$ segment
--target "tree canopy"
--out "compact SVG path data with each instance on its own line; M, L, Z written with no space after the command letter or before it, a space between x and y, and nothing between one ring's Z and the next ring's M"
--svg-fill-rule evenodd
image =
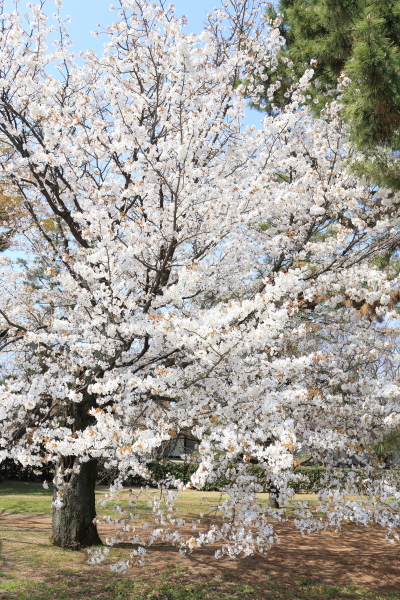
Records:
M1 259L0 323L5 330L0 347L2 381L0 390L1 456L39 467L52 459L56 464L55 525L73 500L73 487L79 479L94 481L86 466L101 457L121 472L113 492L130 473L149 477L146 465L154 450L184 429L199 439L199 463L190 485L199 487L224 473L230 482L218 507L223 517L197 533L186 534L172 510L173 493L167 489L167 506L154 499L151 528L128 536L138 557L157 539L169 540L185 552L218 541L220 555L240 556L266 551L276 540L273 523L277 513L257 500L260 487L246 469L255 459L282 500L292 497L296 451L306 444L309 455L328 467L320 497L323 520L302 503L293 524L304 532L337 525L346 520L381 523L394 538L400 497L396 475L378 470L364 458L385 430L399 426L399 385L382 367L393 346L381 330L392 320L398 299L396 253L399 231L398 195L383 191L378 198L365 178L359 178L345 168L351 151L343 136L343 123L333 106L328 120L314 117L303 101L312 72L304 73L280 114L265 117L262 130L244 126L245 87L234 83L253 78L253 96L260 92L253 64L274 67L283 40L278 29L269 30L263 19L264 3L228 2L210 16L202 35L185 35L174 13L140 0L121 0L119 20L108 29L108 42L101 57L88 51L79 65L69 50L64 23L59 19L59 45L49 53L45 38L52 33L40 6L32 6L28 32L16 12L4 17L0 41L0 143L8 149L2 172L8 193L20 196L28 226L20 243L31 260L40 259L41 279L34 286L22 267ZM357 457L365 467L337 478L338 452ZM369 503L348 502L347 495L362 491ZM375 263L384 255L388 257L384 271ZM48 65L58 68L59 77L52 75Z

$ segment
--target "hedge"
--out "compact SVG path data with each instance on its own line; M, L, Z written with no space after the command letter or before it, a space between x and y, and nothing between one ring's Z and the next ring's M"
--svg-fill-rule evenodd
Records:
M33 467L25 466L8 459L0 463L0 480L6 480L40 482L44 480L51 481L54 476L54 467L51 463L42 469L41 473L36 473ZM191 476L195 473L197 467L196 463L174 462L170 461L166 463L152 462L147 465L155 481L160 481L169 475L186 483L190 481ZM295 469L294 473L301 473L309 478L309 482L300 482L292 483L296 493L310 493L318 491L320 480L324 471L323 467L316 466L312 467L299 467ZM104 468L104 461L99 461L97 484L108 485L113 482L116 476L116 470ZM218 491L229 483L228 479L224 476L204 485L203 491ZM265 490L266 484L266 477L264 471L257 465L249 465L248 474L256 477ZM128 478L123 484L127 486L145 485L149 482L138 476Z
M148 463L147 466L155 481L159 481L169 476L173 477L180 480L185 484L189 482L191 477L197 469L198 464L194 463L174 462L170 461L165 463L155 462ZM299 474L306 477L307 481L292 481L291 486L297 494L317 493L322 487L321 481L325 472L325 468L321 466L301 466L294 469L294 474ZM259 484L262 486L264 491L268 491L268 481L265 471L258 465L248 465L247 473L257 478ZM230 483L226 476L222 476L204 485L201 491L218 491ZM113 472L106 469L100 463L98 483L108 484L112 483L116 475ZM138 485L148 485L149 481L137 476L128 478L123 484L130 486ZM352 469L346 469L342 468L340 471L342 475L338 474L337 480L345 482L347 473L351 472L357 475L362 475L360 471ZM397 475L400 480L400 472L397 470ZM364 493L360 485L360 493Z
M54 478L54 467L51 463L45 467L40 474L35 473L33 467L25 467L7 458L0 466L0 480L29 481L41 482L45 480L50 481ZM197 463L174 462L170 461L165 463L151 462L146 465L155 481L159 481L169 476L175 477L187 484L197 468ZM296 493L317 493L321 487L320 482L325 470L322 466L307 466L294 468L294 473L306 476L308 481L293 482L292 487ZM97 484L108 485L113 482L117 474L116 470L104 468L104 461L99 461ZM259 465L248 465L248 474L255 476L266 492L267 490L267 479L265 473ZM229 484L228 478L224 476L205 484L201 491L217 491ZM125 486L146 485L150 482L138 476L131 476L124 481ZM348 472L347 468L343 470L343 476Z
M54 466L50 463L40 470L40 473L35 473L36 469L31 466L27 466L25 467L19 463L14 462L12 459L7 459L0 463L0 483L2 480L23 481L37 482L50 481L54 478Z

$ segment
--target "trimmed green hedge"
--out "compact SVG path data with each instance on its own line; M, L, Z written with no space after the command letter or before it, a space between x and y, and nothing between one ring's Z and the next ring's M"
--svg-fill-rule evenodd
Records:
M2 480L19 481L27 481L36 482L51 481L54 477L54 465L50 463L41 470L40 474L35 473L35 469L31 466L27 466L25 467L19 463L14 462L12 459L7 459L0 463L0 483Z
M34 473L33 467L25 467L9 459L0 464L0 480L29 481L39 482L52 480L54 476L54 467L50 464L39 474ZM155 481L159 481L170 475L186 483L190 481L191 476L195 473L198 466L194 463L175 462L171 461L166 463L152 462L147 465ZM299 467L295 469L295 473L301 473L309 478L309 482L297 482L292 485L297 493L312 493L318 491L321 477L324 471L323 467L315 466L313 467ZM113 469L106 469L103 461L99 461L97 484L108 485L113 482L118 473ZM247 474L256 476L261 485L266 489L266 475L258 465L249 465ZM228 479L224 476L203 486L203 491L216 491L229 484ZM123 484L128 485L147 485L147 481L137 476L128 478Z
M34 473L33 467L25 467L11 460L7 460L0 464L0 480L29 481L41 482L45 480L50 481L54 478L54 466L50 464L39 474ZM150 462L147 466L153 477L154 481L159 481L169 476L173 477L187 483L195 472L198 464L194 463L175 462L171 461L166 463ZM308 481L293 482L292 487L296 493L317 493L321 487L321 479L325 471L322 466L307 466L294 468L294 473L306 476ZM112 483L117 476L117 471L113 469L106 469L103 461L99 460L97 483L105 485ZM258 481L265 491L268 491L267 478L262 468L258 465L249 464L247 469L247 473L256 477ZM204 485L202 491L218 491L231 482L224 476ZM150 482L138 476L128 478L123 484L126 486L148 485ZM343 478L349 470L343 469Z
M303 467L297 467L293 470L295 474L300 474L307 477L309 481L292 482L292 487L296 493L317 493L321 487L320 481L324 473L324 468L321 466L307 466ZM259 482L266 489L266 476L264 471L257 465L252 465L249 469L249 474L256 476Z
M171 476L182 481L186 484L197 469L197 464L170 461L166 463L152 462L147 464L148 469L152 474L154 480L159 481L169 476ZM313 466L311 467L298 467L293 471L297 474L301 474L307 477L310 481L298 482L293 482L293 489L298 493L316 493L320 488L320 481L325 469L320 466ZM257 477L258 481L267 492L267 479L265 473L261 467L257 465L249 465L247 474ZM218 491L230 483L225 475L213 481L205 484L202 491ZM99 470L98 481L104 484L108 484L112 482L114 478L114 473L100 465ZM131 477L126 480L125 485L145 485L149 482L139 477Z
M324 473L324 468L321 466L311 466L307 467L297 467L293 472L298 473L308 477L309 481L307 482L293 482L293 489L298 493L314 493L318 492L321 488L320 482L322 477Z

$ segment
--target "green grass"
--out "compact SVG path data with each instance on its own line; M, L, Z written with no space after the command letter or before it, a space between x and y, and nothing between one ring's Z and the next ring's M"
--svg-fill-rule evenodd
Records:
M336 600L394 600L400 598L400 594L383 595L377 594L361 586L344 587L338 586L315 586L308 588L306 593L289 586L280 592L268 591L260 595L259 590L254 586L245 585L233 587L222 583L217 577L207 582L183 583L171 580L155 585L149 578L141 577L134 580L127 578L116 581L108 582L108 578L96 576L95 580L89 578L85 580L74 573L70 573L65 580L58 583L30 583L22 580L10 581L0 585L0 597L5 599L22 600L91 600L95 598L101 600L255 600L268 598L270 600L328 600L332 597Z
M52 497L53 492L49 485L49 487L47 490L43 488L42 484L38 483L13 481L2 481L0 484L0 497L13 495L34 497L37 496L45 496Z
M2 482L0 485L0 513L43 516L51 514L52 508L51 504L53 495L53 490L49 487L46 491L41 484L21 482ZM100 486L96 492L96 497L98 501L109 490L104 486ZM119 503L124 510L129 506L128 501L124 499L128 492L124 492L119 499ZM114 502L108 504L108 507L99 510L99 514L113 514L111 507ZM147 506L145 500L138 502L138 508L142 511L150 510Z
M2 482L0 485L0 513L19 514L47 515L51 513L52 490L45 490L41 484L18 482Z
M39 516L50 515L52 509L51 505L53 493L51 485L46 491L40 483L20 482L0 482L0 513L27 515L35 515ZM178 502L177 507L181 510L189 517L198 517L200 512L204 512L220 499L219 493L206 493L194 491L190 491ZM122 509L129 509L128 497L129 491L125 489L118 497L118 503ZM140 513L148 513L152 510L147 505L148 497L138 501L137 507ZM114 503L114 501L103 507L99 507L98 511L99 515L110 515L115 514L111 508ZM96 490L96 499L99 500L108 492L108 486L99 486ZM210 502L203 502L202 498L206 496Z

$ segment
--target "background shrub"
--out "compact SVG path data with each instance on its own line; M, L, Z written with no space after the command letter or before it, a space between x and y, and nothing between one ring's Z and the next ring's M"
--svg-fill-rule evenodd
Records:
M0 481L7 480L41 482L45 480L50 481L54 478L54 465L50 463L44 467L39 474L32 466L25 467L9 458L0 464ZM171 461L163 463L154 461L147 464L148 469L152 474L153 480L158 482L171 476L182 481L187 484L197 468L197 464L193 462L179 462ZM321 481L325 469L321 466L301 466L294 469L294 473L306 476L308 481L293 482L292 487L296 493L317 493L322 486ZM117 470L113 468L109 469L105 468L103 461L99 459L97 484L108 485L114 481L117 475ZM255 476L265 492L268 491L268 483L265 472L259 465L248 465L248 474ZM203 485L202 491L218 491L230 483L225 475ZM139 476L131 476L124 481L124 486L144 486L151 483ZM342 469L344 478L349 469Z

